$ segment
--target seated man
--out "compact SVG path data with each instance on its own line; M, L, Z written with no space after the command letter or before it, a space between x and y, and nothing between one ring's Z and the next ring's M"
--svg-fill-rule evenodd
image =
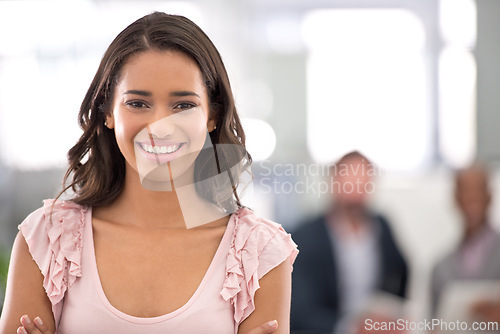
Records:
M404 298L407 279L407 266L394 240L388 223L382 216L372 213L367 207L367 194L375 190L372 181L374 167L360 152L351 152L340 159L331 169L333 201L329 211L314 220L303 224L291 235L300 248L301 253L294 265L292 290L291 327L293 333L337 333L346 331L348 317L361 310L374 291L381 290Z
M491 198L488 173L482 166L474 165L456 173L455 182L455 199L459 210L462 216L463 236L457 248L439 262L435 267L432 278L432 307L435 316L444 289L451 283L460 280L500 280L500 235L491 227L488 215ZM491 319L496 307L500 319L500 307L494 303L478 300L476 305L472 307L470 311L477 314L482 319Z

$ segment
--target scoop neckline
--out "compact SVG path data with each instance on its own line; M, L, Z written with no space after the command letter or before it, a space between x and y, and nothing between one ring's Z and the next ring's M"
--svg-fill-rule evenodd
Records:
M217 263L223 254L225 247L228 243L232 233L230 233L236 214L236 213L231 214L221 240L208 268L196 290L185 304L169 313L153 317L139 317L128 314L118 309L110 303L106 295L102 286L97 266L94 241L92 209L91 206L87 212L86 225L88 239L90 264L95 287L101 301L105 305L107 309L120 318L133 323L144 324L158 323L175 317L179 315L191 307L192 304L196 301L203 291L210 278L211 277Z

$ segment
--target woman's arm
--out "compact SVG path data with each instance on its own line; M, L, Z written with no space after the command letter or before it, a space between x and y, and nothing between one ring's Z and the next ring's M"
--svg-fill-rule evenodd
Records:
M23 235L19 232L14 242L9 268L6 293L2 314L0 320L0 333L5 334L16 333L17 328L21 325L20 318L24 315L28 315L31 320L38 316L43 319L45 325L52 334L55 330L54 319L52 313L51 303L46 294L43 284L44 277L31 255Z
M289 259L287 259L263 276L259 281L260 288L256 291L254 300L255 304L255 310L239 325L238 334L247 334L252 329L266 322L273 320L278 320L278 328L273 334L289 334L291 291L291 272Z

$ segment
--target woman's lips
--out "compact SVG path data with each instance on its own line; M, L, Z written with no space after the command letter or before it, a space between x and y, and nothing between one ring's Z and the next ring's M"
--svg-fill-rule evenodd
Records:
M158 140L155 139L151 140L146 140L135 143L140 149L140 151L145 158L149 160L157 162L159 164L164 164L175 159L182 154L183 149L185 145L185 142L174 141L168 140Z

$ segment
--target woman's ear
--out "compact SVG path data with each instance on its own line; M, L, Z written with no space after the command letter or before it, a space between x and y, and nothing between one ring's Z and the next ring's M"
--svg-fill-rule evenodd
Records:
M207 128L209 132L211 132L215 130L216 128L217 119L213 118L211 119L209 119L207 123Z
M113 129L114 127L114 118L112 113L108 114L107 113L104 125L109 129Z

